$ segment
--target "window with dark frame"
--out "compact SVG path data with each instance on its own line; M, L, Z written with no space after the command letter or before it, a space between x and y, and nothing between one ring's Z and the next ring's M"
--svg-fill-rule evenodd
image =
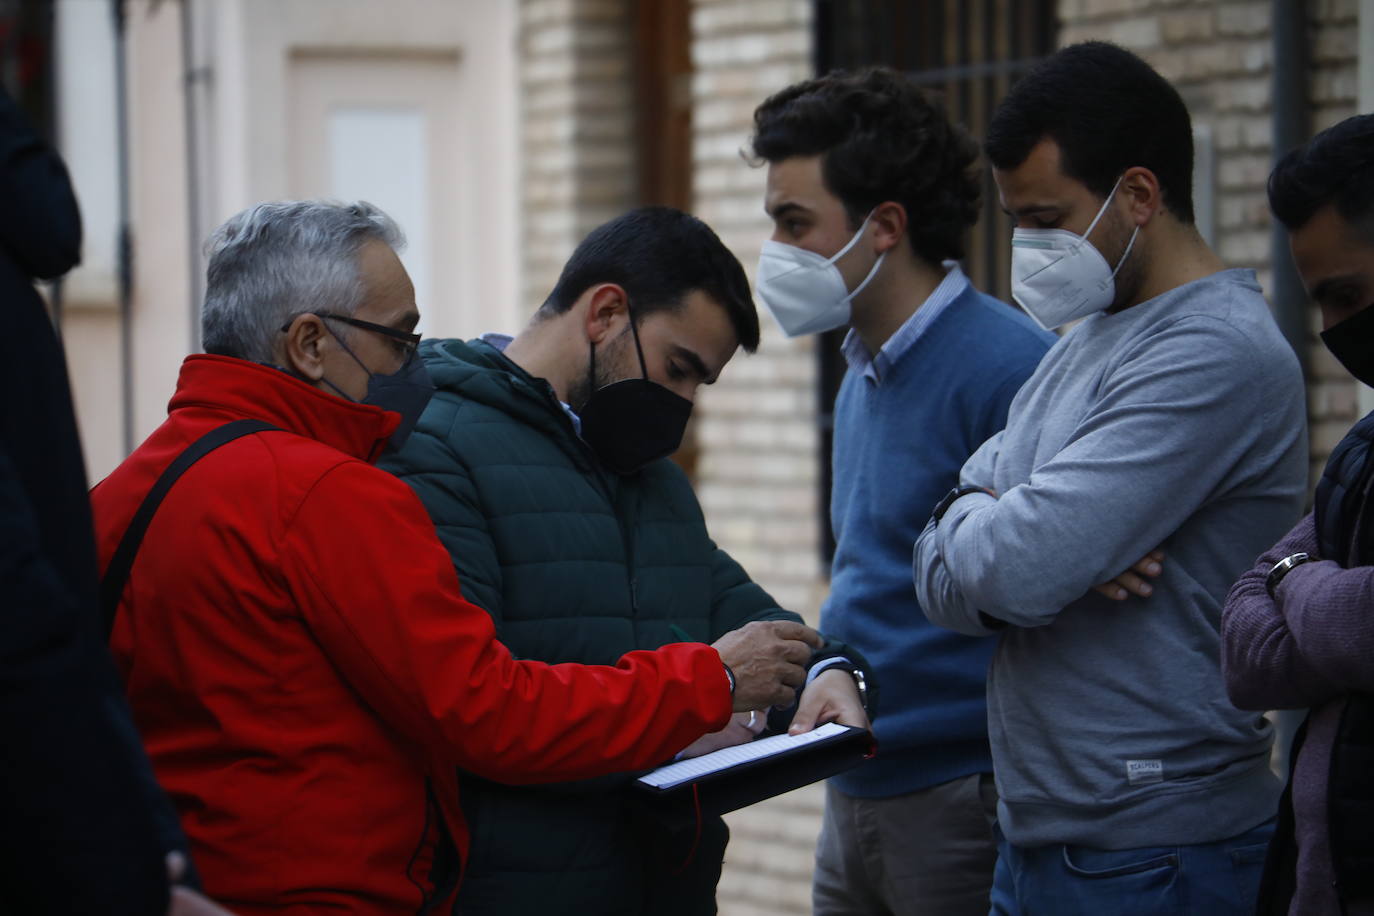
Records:
M813 0L814 64L818 75L837 69L852 70L874 65L886 65L907 72L916 83L940 95L951 117L981 141L995 106L1022 73L1056 48L1055 0ZM828 515L832 484L833 406L847 366L840 351L844 329L823 334L818 342L817 416L821 460L818 500L822 531L821 556L827 576L836 549ZM977 287L1008 302L1009 298L1010 223L1000 211L991 173L984 171L983 212L973 231L963 268Z

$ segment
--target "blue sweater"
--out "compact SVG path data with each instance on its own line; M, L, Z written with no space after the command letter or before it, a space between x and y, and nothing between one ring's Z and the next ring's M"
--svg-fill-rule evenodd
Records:
M874 726L880 749L875 759L832 780L837 789L857 797L887 797L923 789L963 776L992 770L986 723L985 679L993 641L965 636L931 625L917 601L911 577L912 547L939 499L957 482L960 469L975 449L1004 426L1009 403L1055 339L1013 308L968 286L887 366L880 384L853 369L845 377L836 403L831 518L837 544L830 596L822 609L821 628L827 633L857 647L866 657L883 692L882 708Z

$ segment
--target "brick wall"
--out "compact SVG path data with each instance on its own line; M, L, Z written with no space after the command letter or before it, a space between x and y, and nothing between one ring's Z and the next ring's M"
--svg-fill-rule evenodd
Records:
M631 0L520 0L523 260L522 303L532 309L553 284L564 261L587 231L636 203ZM699 445L698 488L712 534L784 605L815 621L824 584L817 552L815 370L811 340L787 342L765 316L764 339L758 355L737 357L718 383L699 397L694 432ZM748 138L753 108L769 93L810 74L810 0L695 0L692 11L694 212L712 226L751 272L769 225L762 213L764 171L748 167L739 155ZM808 913L811 864L821 807L819 788L813 787L730 816L733 837L719 897L722 916Z
M531 306L550 288L564 259L587 230L635 203L630 0L521 0L522 58L524 301ZM713 535L781 602L814 622L826 586L818 561L816 386L814 338L787 342L766 315L760 353L736 358L717 385L701 394L697 407L698 491ZM1215 150L1214 228L1217 250L1230 264L1258 269L1262 283L1269 279L1269 222L1263 187L1271 159L1269 109L1271 54L1268 0L1060 0L1061 44L1093 37L1111 39L1141 54L1178 86ZM693 0L691 19L694 211L711 225L751 271L769 227L761 209L765 174L742 161L754 107L774 90L811 75L810 0ZM722 916L778 916L810 912L809 884L823 792L816 785L728 817L733 834L719 891ZM1355 113L1355 0L1312 0L1312 90L1313 130ZM1353 382L1314 340L1309 350L1309 389L1314 461L1320 461L1357 413Z
M712 533L782 605L798 611L814 623L824 587L818 552L816 388L813 338L787 341L767 315L763 315L763 341L757 355L737 357L716 385L700 397L698 489ZM753 109L769 94L811 74L810 3L806 0L694 0L692 21L695 212L716 230L752 274L761 243L772 230L762 211L765 170L748 166L739 155L749 139ZM823 796L817 785L728 816L732 837L718 899L722 916L810 913L810 878Z
M1255 268L1267 289L1270 279L1270 220L1264 186L1272 163L1271 116L1272 43L1269 0L1182 3L1177 0L1060 0L1061 44L1097 38L1115 41L1143 56L1179 89L1188 104L1196 125L1211 132L1215 150L1215 249L1230 266ZM1356 45L1357 0L1317 0L1309 4L1311 63L1309 86L1313 132L1354 114L1357 90ZM1309 416L1313 474L1357 415L1355 384L1315 337L1318 315L1311 309L1312 330L1307 347Z
M631 68L631 0L520 0L522 187L521 238L523 245L521 304L531 311L553 287L561 267L578 242L592 229L634 205L636 198L633 86Z

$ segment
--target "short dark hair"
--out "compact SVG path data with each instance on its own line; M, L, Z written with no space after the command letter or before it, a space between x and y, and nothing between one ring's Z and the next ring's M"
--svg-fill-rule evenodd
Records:
M1287 153L1276 165L1268 180L1268 195L1271 208L1276 218L1290 231L1299 229L1309 221L1315 212L1329 203L1334 203L1337 211L1347 222L1368 226L1374 222L1374 114L1351 117L1320 132L1307 143Z
M751 354L758 348L760 333L758 316L743 267L709 227L695 216L667 207L642 207L628 212L594 229L575 249L539 312L552 315L566 312L586 290L599 283L616 283L626 290L634 318L639 321L652 312L682 307L688 294L700 290L725 308L740 345Z
M843 202L852 228L856 228L874 207L889 200L899 203L907 210L907 237L916 255L933 264L964 257L966 234L979 215L980 177L977 171L978 147L965 130L948 120L943 109L905 76L889 68L874 68L855 73L839 71L793 85L769 97L754 113L753 155L772 164L796 156L822 155L822 177L827 189Z
M995 110L985 141L985 152L995 168L1003 171L1021 166L1041 139L1051 138L1061 150L1063 172L1100 196L1107 197L1124 171L1137 165L1148 169L1158 178L1165 207L1182 223L1192 224L1193 137L1189 112L1177 90L1138 56L1109 42L1091 41L1068 46L1037 64L1016 84Z

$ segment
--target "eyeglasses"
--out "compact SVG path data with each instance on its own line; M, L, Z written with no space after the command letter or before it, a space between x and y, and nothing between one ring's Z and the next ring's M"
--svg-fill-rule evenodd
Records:
M413 356L422 338L421 334L408 332L387 326L336 313L326 312L309 312L317 317L340 321L349 325L383 335L399 343L403 355L407 360ZM280 330L285 333L289 328L292 322L288 321Z

